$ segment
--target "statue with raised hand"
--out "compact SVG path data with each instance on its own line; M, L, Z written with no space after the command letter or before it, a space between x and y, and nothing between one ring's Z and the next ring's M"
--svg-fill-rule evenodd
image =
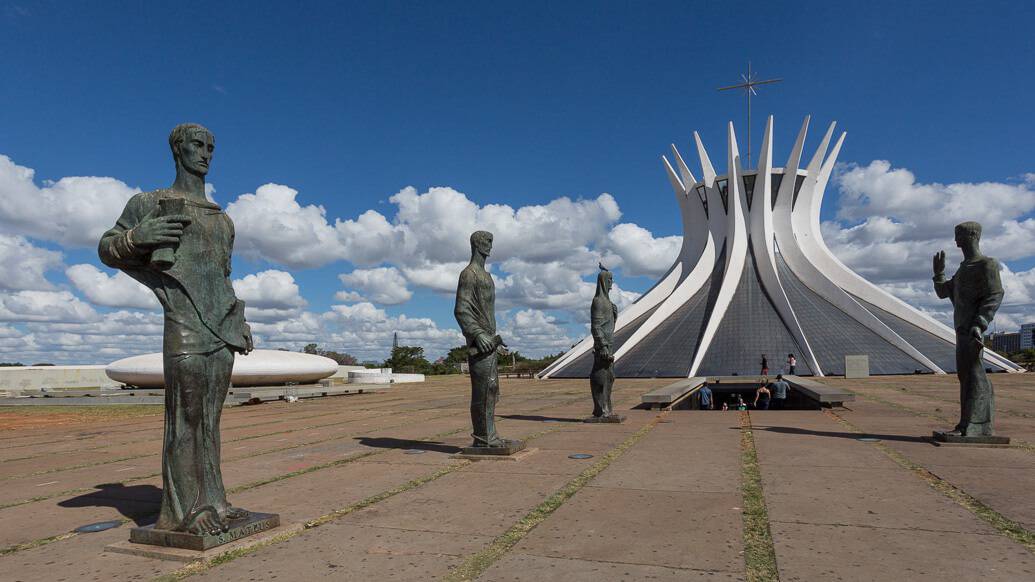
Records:
M983 360L983 334L990 324L1003 299L1004 290L1000 280L998 260L981 254L979 244L982 228L978 222L965 222L955 226L955 241L965 257L952 279L945 279L945 252L940 250L933 258L934 285L938 298L949 298L953 306L956 347L956 363L960 389L961 416L959 422L952 431L936 433L936 437L991 437L993 433L994 401L993 388L987 376Z
M506 346L496 331L494 281L484 266L492 248L493 234L486 231L477 231L470 236L471 260L459 276L454 313L466 341L472 388L470 410L473 429L473 445L463 451L479 454L509 454L525 448L523 442L503 439L497 434L495 426L495 407L499 397L499 385L497 356Z
M585 422L621 422L622 417L614 414L612 404L612 390L614 382L614 360L613 345L617 308L610 298L609 294L613 284L613 274L600 264L595 294L591 304L591 333L594 343L593 352L594 358L590 378L591 391L594 405L593 415Z
M212 133L198 124L181 124L172 130L169 141L177 173L172 187L138 194L130 199L114 227L102 235L98 253L105 265L122 270L152 290L164 310L163 362L165 385L165 426L162 463L163 492L159 517L152 533L136 527L130 540L174 546L182 536L159 534L159 530L194 535L206 541L189 541L194 550L231 541L228 530L247 523L250 534L270 526L276 516L249 512L232 506L227 499L220 467L220 416L229 388L235 353L247 354L253 347L251 332L244 316L244 303L236 298L230 279L234 228L231 219L205 195L205 180L215 147ZM254 516L261 516L265 521L256 525Z

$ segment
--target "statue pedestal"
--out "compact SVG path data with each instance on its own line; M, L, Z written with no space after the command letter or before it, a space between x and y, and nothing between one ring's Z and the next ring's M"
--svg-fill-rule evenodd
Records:
M613 414L608 416L594 417L588 417L583 420L584 423L618 424L624 422L626 417L618 414Z
M949 431L933 431L933 440L936 445L943 446L969 446L1002 447L1009 446L1010 438L1002 436L965 436L950 434Z
M130 542L137 544L143 544L199 551L207 550L211 548L229 543L280 526L280 518L278 514L258 513L250 512L248 516L231 522L228 531L215 535L198 535L190 533L155 529L153 525L133 528L130 533Z
M477 447L475 446L462 448L454 457L475 460L495 460L512 459L516 457L522 458L538 449L526 449L526 444L520 440L506 440L504 444L499 446L485 447Z

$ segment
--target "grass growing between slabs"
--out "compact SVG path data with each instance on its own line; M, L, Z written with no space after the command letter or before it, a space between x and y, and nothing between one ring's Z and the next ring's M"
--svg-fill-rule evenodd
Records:
M744 557L748 582L771 582L779 580L779 575L759 468L757 452L754 441L750 414L745 411L740 413L741 433L741 457L742 479Z

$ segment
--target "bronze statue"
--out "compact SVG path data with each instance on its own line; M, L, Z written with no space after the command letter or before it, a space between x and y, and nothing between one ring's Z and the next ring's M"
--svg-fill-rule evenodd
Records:
M520 441L501 439L496 431L494 418L495 406L499 397L499 381L497 367L497 353L502 351L506 346L496 331L495 310L495 291L493 279L484 266L492 248L493 234L486 231L477 231L470 236L471 260L459 276L454 314L466 341L472 388L470 410L473 428L473 445L463 451L481 454L508 454L524 449L524 444Z
M1001 303L1004 293L999 274L1000 264L993 258L982 255L979 248L981 225L976 222L965 222L955 226L955 241L965 257L952 279L945 280L945 252L940 250L934 257L933 264L935 290L939 298L949 298L953 304L956 341L956 364L960 387L961 417L953 431L935 434L943 440L947 437L991 437L993 433L994 401L993 388L986 374L983 359L983 336Z
M172 187L138 194L130 199L115 226L104 234L99 245L99 256L106 265L122 270L154 291L165 313L163 352L165 387L165 433L163 447L163 497L154 535L134 531L132 540L163 545L180 545L161 541L156 531L180 532L204 538L207 548L240 537L226 532L243 524L253 533L268 528L256 525L256 516L268 526L276 516L252 513L232 506L227 499L220 467L220 415L229 387L235 353L247 354L253 347L251 332L244 316L244 303L236 298L229 276L234 235L233 221L205 195L205 180L214 150L214 135L204 127L193 123L176 126L168 137L177 171ZM197 539L179 547L203 549Z
M623 418L614 414L611 395L614 382L614 366L613 339L618 309L608 296L613 284L613 274L601 265L594 297L591 304L591 332L594 342L593 353L594 357L592 370L590 374L590 383L594 406L593 415L585 422L620 422Z

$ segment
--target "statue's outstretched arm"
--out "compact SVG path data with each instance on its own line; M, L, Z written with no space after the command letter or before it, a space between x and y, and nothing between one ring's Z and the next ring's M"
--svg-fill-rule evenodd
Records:
M102 262L109 267L120 269L139 269L146 265L150 249L144 248L134 242L132 235L132 229L139 224L141 220L148 211L139 193L129 200L115 226L103 234L98 247L98 253Z

